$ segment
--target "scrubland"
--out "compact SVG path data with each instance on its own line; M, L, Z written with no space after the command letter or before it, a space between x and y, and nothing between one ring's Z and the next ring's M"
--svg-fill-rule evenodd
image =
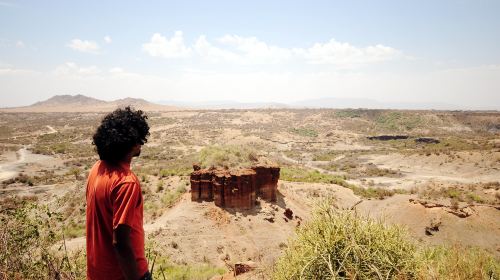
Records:
M139 158L134 159L132 168L140 179L143 191L148 258L158 279L204 279L219 275L228 277L237 262L251 261L257 264L256 270L237 277L246 279L499 279L500 237L500 112L361 110L306 110L264 109L259 110L236 110L148 112L151 134ZM0 113L0 193L2 226L0 230L0 279L85 279L85 181L88 171L97 159L91 142L92 134L104 115L100 113ZM207 202L190 202L189 175L195 162L207 168L214 165L236 168L250 165L258 158L265 158L281 166L278 201L274 203L259 201L253 210L220 209ZM396 140L369 140L368 136L406 136ZM286 208L294 212L292 220L283 216ZM432 138L438 142L421 142L420 138Z

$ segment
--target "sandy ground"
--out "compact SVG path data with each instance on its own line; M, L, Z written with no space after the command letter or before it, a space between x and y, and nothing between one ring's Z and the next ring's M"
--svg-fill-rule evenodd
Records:
M381 155L377 154L366 155L359 158L366 163L372 163L378 167L381 168L399 171L403 176L397 178L385 177L378 177L364 178L370 180L373 185L379 187L396 188L409 190L413 188L417 188L430 182L461 183L468 184L484 182L493 182L500 181L500 160L500 152L459 152L455 153L456 157L452 159L446 154L437 155L433 154L429 156L416 154L412 155L407 155L396 153L385 154ZM367 185L366 180L361 180L350 180L351 183L359 185Z
M50 156L43 155L37 154L33 154L26 146L15 152L9 152L1 155L0 160L0 182L16 177L20 171L36 170L37 169L32 167L34 166L49 168L55 165L61 165L61 160Z
M188 264L208 262L218 266L226 266L235 262L252 260L261 268L269 267L282 252L289 238L293 238L295 229L306 222L317 202L329 197L334 198L336 207L340 209L355 209L358 213L380 219L387 223L405 226L414 238L426 244L457 244L479 246L500 256L500 211L494 207L477 205L470 206L472 213L469 217L462 218L450 213L446 207L427 208L409 200L417 198L417 194L397 194L384 200L374 199L370 200L362 199L346 188L331 184L303 183L279 181L280 196L276 203L261 201L255 209L246 211L218 208L211 202L191 202L189 191L176 204L153 217L150 212L144 226L148 240L155 240L154 248L178 264ZM168 145L169 149L184 153L199 151L206 145L221 144L250 146L256 144L268 147L272 156L285 162L326 173L337 175L345 174L322 169L321 165L349 160L353 153L359 152L360 156L355 159L357 164L372 164L376 167L398 171L402 176L388 177L365 177L348 181L359 186L410 190L435 184L439 185L500 182L500 152L495 150L458 152L424 155L416 153L407 155L394 151L382 154L377 150L378 146L369 146L359 139L366 137L356 132L343 130L336 120L326 119L319 114L307 115L301 121L303 125L323 125L328 128L318 130L318 137L309 138L294 134L286 128L277 133L268 133L264 125L272 126L301 116L301 111L273 111L221 112L225 116L219 118L220 122L204 124L197 127L191 118L199 117L198 121L203 121L205 117L212 121L217 112L175 111L164 111L156 116L172 118L150 128L153 135L147 145L155 146ZM43 169L65 171L64 161L60 158L33 154L26 148L0 155L0 182L16 176L21 172L32 175ZM0 194L37 195L40 201L49 203L73 190L77 183L68 182L60 184L28 187L14 184L0 189ZM312 161L308 158L301 161L288 157L284 153L296 149L308 156L317 151L335 151L339 154L329 162ZM47 122L37 127L37 135L58 132L55 128L62 127ZM82 249L85 245L85 239L81 237L65 241L70 250ZM430 235L425 234L425 228L436 222L440 223L439 230ZM293 220L285 220L284 212L288 207L294 214ZM464 126L456 126L448 129L453 132L471 130ZM150 185L154 190L158 179L151 179ZM450 205L450 199L438 198L446 205ZM180 177L174 176L164 180L174 180L179 181Z

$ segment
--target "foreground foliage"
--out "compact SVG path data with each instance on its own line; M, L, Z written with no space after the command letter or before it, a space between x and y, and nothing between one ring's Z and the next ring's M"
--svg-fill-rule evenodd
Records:
M354 213L345 211L339 211L324 203L314 212L312 221L298 230L296 239L290 242L289 246L274 268L273 279L277 280L286 279L497 279L500 275L500 265L498 260L484 251L477 249L465 249L454 247L419 248L416 243L410 241L408 234L401 226L387 226L380 222L358 216Z
M85 252L81 250L70 252L66 249L63 232L66 232L57 225L63 219L61 215L51 211L46 207L28 199L14 198L3 199L0 209L0 220L2 224L0 228L0 279L66 279L71 280L86 279L86 259ZM179 264L172 263L158 252L148 249L148 260L155 279L208 279L215 275L224 274L225 270L206 263L197 265ZM179 193L186 191L179 188L174 192Z
M0 229L0 279L85 279L86 272L84 267L85 259L84 253L80 251L71 254L67 253L64 242L58 245L57 241L59 232L55 228L55 222L59 219L58 215L46 208L30 201L17 199L13 199L8 201L4 201L0 211L0 218L2 225Z

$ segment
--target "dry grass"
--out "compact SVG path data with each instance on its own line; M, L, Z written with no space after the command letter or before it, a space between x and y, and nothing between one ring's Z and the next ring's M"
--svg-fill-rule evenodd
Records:
M497 279L500 275L500 262L484 250L442 246L438 247L429 247L421 246L411 240L405 229L399 226L388 226L379 221L359 216L349 211L339 211L331 207L329 202L325 202L314 212L312 220L297 231L297 237L290 242L283 255L275 265L272 278L276 280L287 279L464 279Z
M418 270L418 262L414 257L415 245L408 240L406 232L400 227L393 226L387 227L375 221L361 218L349 212L339 212L327 204L323 204L315 212L311 221L297 231L297 238L290 243L283 256L278 261L275 267L273 279L277 280L286 279L406 279L415 278Z

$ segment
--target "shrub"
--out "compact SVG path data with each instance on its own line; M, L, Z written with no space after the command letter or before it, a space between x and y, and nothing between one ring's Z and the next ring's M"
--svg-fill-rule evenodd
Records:
M290 130L290 131L295 134L306 137L316 137L318 136L318 132L315 130L311 128L294 128Z
M316 170L308 170L300 168L292 167L282 167L280 171L280 179L285 181L296 182L323 183L340 185L340 186L351 189L355 194L365 198L377 198L382 199L386 197L394 195L396 193L404 193L404 190L399 189L395 190L380 188L371 187L367 188L360 187L349 183L345 180L345 177L322 173Z
M478 248L466 248L455 246L439 246L427 248L421 251L420 256L422 262L418 279L455 279L459 280L474 279L500 279L500 261L487 252Z
M0 214L0 219L2 223L2 227L0 227L0 242L2 245L0 251L0 279L84 279L85 275L85 256L80 252L70 255L63 250L64 246L59 246L59 251L53 248L57 239L57 232L55 229L55 221L59 219L55 214L46 208L35 203L24 200L14 199L9 202L9 205L3 205Z
M249 167L258 161L257 152L251 148L247 147L237 146L233 146L210 146L206 147L200 152L199 161L202 167L206 168L209 167Z
M161 201L163 205L163 206L168 207L172 206L182 195L182 194L186 192L186 188L184 186L180 185L174 190L176 191L169 190L161 197Z
M361 217L351 211L342 211L331 208L328 201L322 203L314 212L310 221L297 230L296 238L290 241L283 254L274 266L272 280L288 279L421 279L499 279L500 273L500 261L484 250L476 248L464 248L455 246L419 247L417 243L411 241L408 233L403 227L393 225L389 226L365 217Z
M296 239L290 242L287 249L275 266L273 278L277 280L286 279L387 279L398 278L402 279L415 278L417 271L418 263L414 256L416 249L415 245L408 240L406 232L403 228L396 226L387 226L369 219L359 217L351 212L338 211L324 203L314 212L312 220L303 227L298 229Z

